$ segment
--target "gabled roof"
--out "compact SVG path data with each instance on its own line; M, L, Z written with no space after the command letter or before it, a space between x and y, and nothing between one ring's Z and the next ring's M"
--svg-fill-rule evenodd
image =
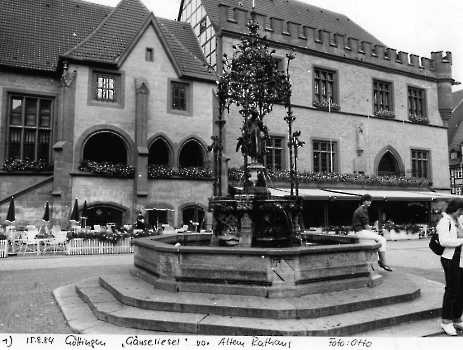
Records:
M92 34L69 51L63 56L76 59L85 59L102 62L115 63L129 45L149 16L151 12L138 0L122 0L111 12Z
M161 27L161 29L173 55L179 66L183 74L190 77L201 78L208 78L212 80L216 80L216 76L214 72L207 67L204 55L198 44L197 38L191 26L187 23L159 18L157 20Z
M156 18L140 0L123 0L114 8L79 0L0 0L0 65L48 71L57 71L60 56L71 60L75 60L120 65L120 60L127 56L128 52L149 24L154 22L157 33L179 76L211 80L216 80L215 74L209 72L205 65L206 61L190 25L185 23Z
M95 30L111 11L111 7L94 4L78 0L35 0L31 1L19 0L0 0L0 65L50 71L55 71L58 63L59 55L70 49L86 38Z
M452 93L453 105L454 110L456 108L461 104L463 103L463 90L459 90Z
M289 21L319 29L325 30L334 34L338 33L344 35L374 44L387 46L371 34L344 15L317 7L309 4L294 0L255 0L255 11L260 14L267 16L267 22L270 17L280 18L285 22ZM228 0L202 0L203 5L217 31L219 28L219 17L218 4L221 3L229 5L231 9L240 7L251 12L252 8L252 1Z

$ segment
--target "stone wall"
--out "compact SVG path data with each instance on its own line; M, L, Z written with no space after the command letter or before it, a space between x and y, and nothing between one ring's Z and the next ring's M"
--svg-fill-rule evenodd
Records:
M45 211L45 206L47 201L49 202L50 214L51 218L53 215L53 200L51 195L52 189L52 182L46 180L50 178L50 174L46 175L14 175L2 174L0 177L0 198L3 199L22 191L26 188L34 187L43 182L45 183L32 190L22 194L14 198L15 206L15 212L16 220L14 225L18 226L35 225L38 227L44 226L43 218ZM0 226L3 227L8 223L5 221L10 203L10 200L0 206L0 217L1 219ZM48 225L50 227L57 223L52 219Z
M337 165L337 171L343 173L365 172L368 176L376 174L379 160L388 149L393 151L403 169L401 169L406 176L411 176L412 161L411 160L411 149L426 150L430 152L430 180L435 188L449 189L447 142L447 132L438 108L437 83L414 76L410 76L398 71L392 73L371 67L328 59L306 53L297 52L295 59L291 61L289 70L292 86L293 115L297 117L292 130L302 130L300 140L306 143L298 152L298 170L303 171L313 171L312 140L332 141L337 142L339 155ZM340 110L330 112L313 107L313 75L314 67L323 67L337 72L339 84L339 100ZM394 111L396 115L394 119L383 119L373 116L373 79L390 81L393 87ZM230 159L228 167L239 167L243 165L243 159L240 152L235 152L237 139L243 122L238 107L232 106L229 114L225 114L227 135L226 154ZM413 123L408 120L407 85L422 87L426 92L427 114L430 122L428 126ZM273 111L263 120L269 129L270 136L285 137L284 146L288 142L287 125L284 119L287 110L280 105L275 105ZM240 40L228 37L223 38L225 51L231 56L233 44L237 44ZM357 152L357 130L361 126L364 134L363 151L359 156ZM277 57L284 57L287 51L275 46ZM283 166L289 168L289 151L286 150Z

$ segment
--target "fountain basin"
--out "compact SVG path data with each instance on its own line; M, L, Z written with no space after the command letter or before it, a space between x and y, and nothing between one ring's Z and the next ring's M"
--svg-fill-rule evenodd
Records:
M134 252L134 268L131 273L152 284L155 288L175 292L186 292L261 296L271 298L284 298L366 287L374 287L382 283L382 277L378 274L377 255L379 244L358 243L355 237L313 234L305 234L305 239L313 245L283 248L268 248L201 246L190 245L213 240L212 234L173 234L153 237L146 237L133 240ZM324 242L318 246L317 242Z

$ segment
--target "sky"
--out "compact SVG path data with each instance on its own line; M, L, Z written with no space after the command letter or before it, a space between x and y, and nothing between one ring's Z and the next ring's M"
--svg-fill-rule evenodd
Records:
M452 51L453 66L452 64L453 78L457 81L463 83L463 0L391 0L383 1L361 0L299 0L325 9L343 14L348 17L384 43L387 47L424 57L431 58L431 52L440 51ZM180 0L141 0L156 16L169 19L176 19L179 11ZM91 2L114 6L118 4L119 0L85 0ZM453 91L463 90L463 85L453 86ZM255 0L255 6L258 11L259 0ZM253 0L242 0L251 2Z

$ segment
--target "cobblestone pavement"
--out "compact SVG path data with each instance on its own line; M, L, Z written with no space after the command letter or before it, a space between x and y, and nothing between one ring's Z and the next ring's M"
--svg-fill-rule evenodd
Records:
M53 334L68 334L73 332L68 326L60 309L56 304L52 292L56 288L76 282L85 278L105 274L128 274L133 262L133 254L123 254L119 255L69 256L48 255L38 256L19 256L0 259L0 333L30 333Z
M133 254L78 256L67 256L66 255L21 255L0 259L0 333L24 333L63 334L72 333L53 297L52 291L58 287L74 283L86 278L106 274L128 274L133 264ZM444 285L444 277L439 258L432 253L427 246L427 240L397 241L388 242L388 264L395 270L415 274Z

